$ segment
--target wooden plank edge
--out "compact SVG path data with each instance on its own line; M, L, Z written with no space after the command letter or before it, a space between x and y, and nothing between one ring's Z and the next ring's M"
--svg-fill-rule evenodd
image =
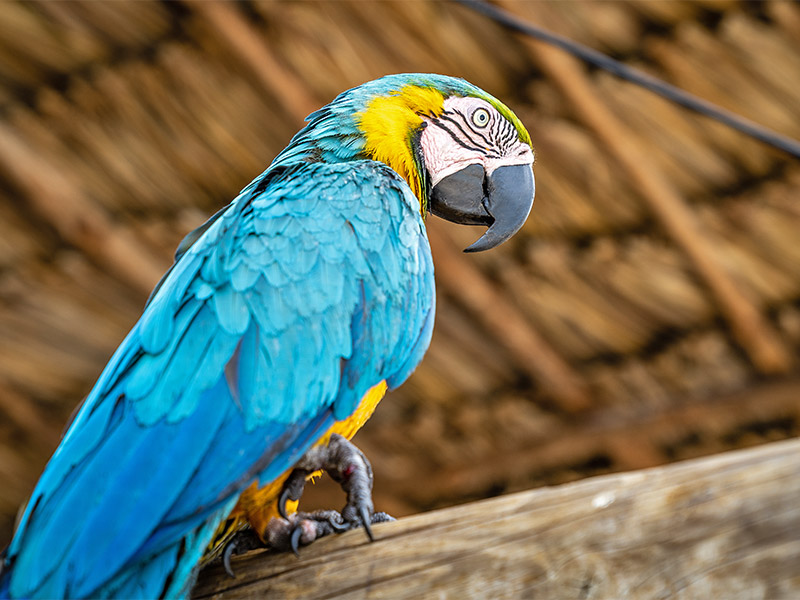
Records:
M237 579L229 579L217 564L201 573L193 598L301 597L306 598L514 598L538 596L548 598L661 598L665 597L800 598L800 438L749 449L640 471L604 476L550 488L538 489L418 515L375 527L376 542L369 544L361 530L320 540L301 550L300 556L254 552L234 560Z

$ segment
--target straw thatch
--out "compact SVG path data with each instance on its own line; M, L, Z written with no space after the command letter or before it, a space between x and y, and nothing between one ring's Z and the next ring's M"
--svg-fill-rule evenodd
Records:
M376 505L399 514L603 472L637 468L800 434L800 202L800 166L795 160L601 72L591 71L553 49L523 40L459 5L422 0L415 2L246 2L240 3L0 2L0 481L0 543L9 535L13 516L58 440L61 426L134 320L181 237L236 194L285 144L305 114L347 88L389 72L430 71L462 76L508 102L528 126L537 147L537 199L532 217L521 234L495 252L467 257L458 253L478 232L431 221L440 297L434 340L427 359L404 388L389 397L357 440L371 458L377 474ZM710 0L702 2L504 3L514 13L603 50L787 135L800 139L800 6L789 2L742 3Z

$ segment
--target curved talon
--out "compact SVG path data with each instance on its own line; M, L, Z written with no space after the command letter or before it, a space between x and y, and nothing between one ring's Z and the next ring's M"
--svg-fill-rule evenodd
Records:
M298 522L291 534L290 541L290 546L293 553L299 558L299 543L302 533L302 528Z
M371 542L374 542L375 540L374 536L371 530L371 521L370 517L369 512L366 507L362 506L358 509L358 513L361 520L364 528Z
M328 523L334 531L338 533L342 533L351 529L346 524L342 524L335 520L335 515L331 515L327 520Z
M277 508L280 516L285 520L289 519L286 509L286 503L288 502L289 498L290 491L288 487L284 487L279 497L278 504Z
M222 562L224 569L229 576L235 579L236 577L231 565L231 558L233 554L235 548L233 542L228 542L225 547L222 556Z

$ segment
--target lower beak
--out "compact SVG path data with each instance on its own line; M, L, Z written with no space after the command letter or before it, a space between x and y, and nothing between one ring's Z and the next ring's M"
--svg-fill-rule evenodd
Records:
M488 177L481 165L473 164L444 178L434 186L431 195L431 212L435 215L456 223L468 225L485 225L489 228L477 241L467 248L464 252L478 252L496 247L514 235L525 223L534 202L535 186L532 168L530 164L497 167Z

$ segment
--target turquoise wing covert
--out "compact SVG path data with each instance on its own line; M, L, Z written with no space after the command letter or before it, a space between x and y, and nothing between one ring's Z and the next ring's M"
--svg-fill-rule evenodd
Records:
M181 255L98 380L35 489L6 558L14 563L9 588L13 597L154 596L186 593L168 586L183 583L201 555L217 523L231 510L240 492L256 477L266 482L286 471L335 420L349 417L368 388L384 380L396 388L416 366L430 341L434 309L433 267L417 199L397 173L382 164L366 160L334 165L309 163L266 173L225 209ZM172 572L173 576L142 577L148 569L154 574ZM149 590L149 581L164 587Z

